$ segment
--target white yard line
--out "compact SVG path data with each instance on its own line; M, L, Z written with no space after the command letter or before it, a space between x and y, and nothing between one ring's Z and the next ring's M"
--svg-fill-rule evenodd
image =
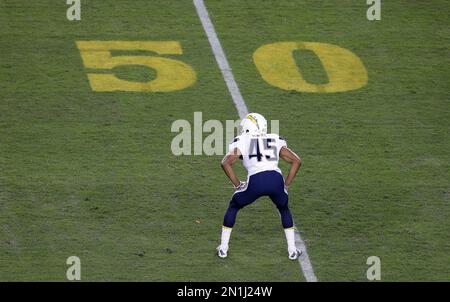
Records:
M300 235L299 231L296 226L295 229L295 242L297 249L301 250L303 252L302 253L298 259L302 271L305 278L307 282L318 282L318 281L317 277L316 277L311 263L307 252L306 246Z
M232 73L232 69L230 67L209 15L203 0L192 0L195 6L203 27L205 31L217 62L237 110L240 118L245 117L248 113L247 107ZM302 251L302 255L299 258L300 267L307 282L316 282L318 281L312 266L304 243L297 228L295 230L295 239L297 248Z
M244 118L248 113L247 107L232 73L232 71L230 67L222 47L208 13L203 0L195 0L193 1L200 19L203 27L207 35L208 39L213 51L215 57L232 98L235 105L237 109L240 118Z

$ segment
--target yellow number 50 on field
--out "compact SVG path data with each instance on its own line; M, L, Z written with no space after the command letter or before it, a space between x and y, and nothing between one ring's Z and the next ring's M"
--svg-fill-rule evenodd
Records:
M124 55L116 56L111 56L111 51L150 51L160 55L181 55L183 52L180 44L176 41L77 41L76 43L79 50L85 67L92 69L103 69L110 70L115 67L122 66L136 65L145 66L154 69L157 73L157 77L153 80L146 82L137 82L118 79L113 73L88 73L88 78L92 89L99 92L120 91L153 92L167 92L179 90L186 88L195 83L196 79L196 75L192 67L178 60L157 56L128 56Z

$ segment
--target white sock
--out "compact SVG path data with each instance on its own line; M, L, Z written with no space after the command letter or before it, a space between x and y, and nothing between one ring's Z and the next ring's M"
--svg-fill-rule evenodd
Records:
M226 252L228 249L228 245L230 238L232 230L233 229L224 226L222 227L221 244L221 248L225 250Z
M289 229L284 229L285 234L287 242L288 248L289 250L293 250L296 249L295 242L295 232L294 228L287 228Z

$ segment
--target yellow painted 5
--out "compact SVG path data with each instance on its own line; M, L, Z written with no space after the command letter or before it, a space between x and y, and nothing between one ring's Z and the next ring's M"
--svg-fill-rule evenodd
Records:
M269 84L282 89L303 92L321 92L325 93L340 92L358 89L367 84L368 80L368 76L367 71L360 59L355 54L348 50L332 44L313 42L277 42L279 43L267 44L257 49L254 53L253 60L263 79ZM319 58L328 77L328 83L324 84L312 84L305 81L297 66L292 54L294 50L312 50Z
M155 56L111 56L111 50L132 51L150 51L162 55L181 55L183 52L180 43L176 41L77 41L76 43L79 50L85 67L92 69L111 69L118 66L137 65L145 66L156 70L157 75L156 79L146 82L137 82L118 79L114 74L88 73L88 77L92 90L101 92L118 91L157 92L167 92L179 90L186 88L194 84L196 80L196 74L192 67L178 60Z

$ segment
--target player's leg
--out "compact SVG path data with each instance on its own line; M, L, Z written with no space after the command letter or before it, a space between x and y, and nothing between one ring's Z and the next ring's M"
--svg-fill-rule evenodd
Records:
M231 234L233 226L234 226L237 214L240 208L242 208L237 202L234 195L225 214L223 221L222 231L221 238L221 244L217 249L217 253L219 257L223 258L227 257L228 247Z
M288 247L288 251L289 259L296 260L300 255L302 251L298 251L295 245L295 230L292 215L288 205L288 195L284 188L284 182L281 176L281 182L278 180L279 185L275 193L271 194L270 197L276 206L279 212L281 220L282 225L284 229L286 239Z
M289 259L294 260L300 256L301 252L296 248L295 241L295 229L291 212L288 205L288 201L287 194L284 196L276 196L272 199L276 205L281 217L281 222L284 229L286 239L288 248L288 253Z
M232 229L234 226L238 212L241 209L247 205L252 203L258 198L257 193L250 184L252 183L250 178L247 188L238 192L234 193L227 210L224 216L222 230L221 239L221 243L217 249L217 255L222 258L228 257L227 255Z
M223 222L223 226L227 228L232 229L235 223L238 211L242 208L244 208L238 202L235 193L232 198L230 202L227 210L224 216Z

